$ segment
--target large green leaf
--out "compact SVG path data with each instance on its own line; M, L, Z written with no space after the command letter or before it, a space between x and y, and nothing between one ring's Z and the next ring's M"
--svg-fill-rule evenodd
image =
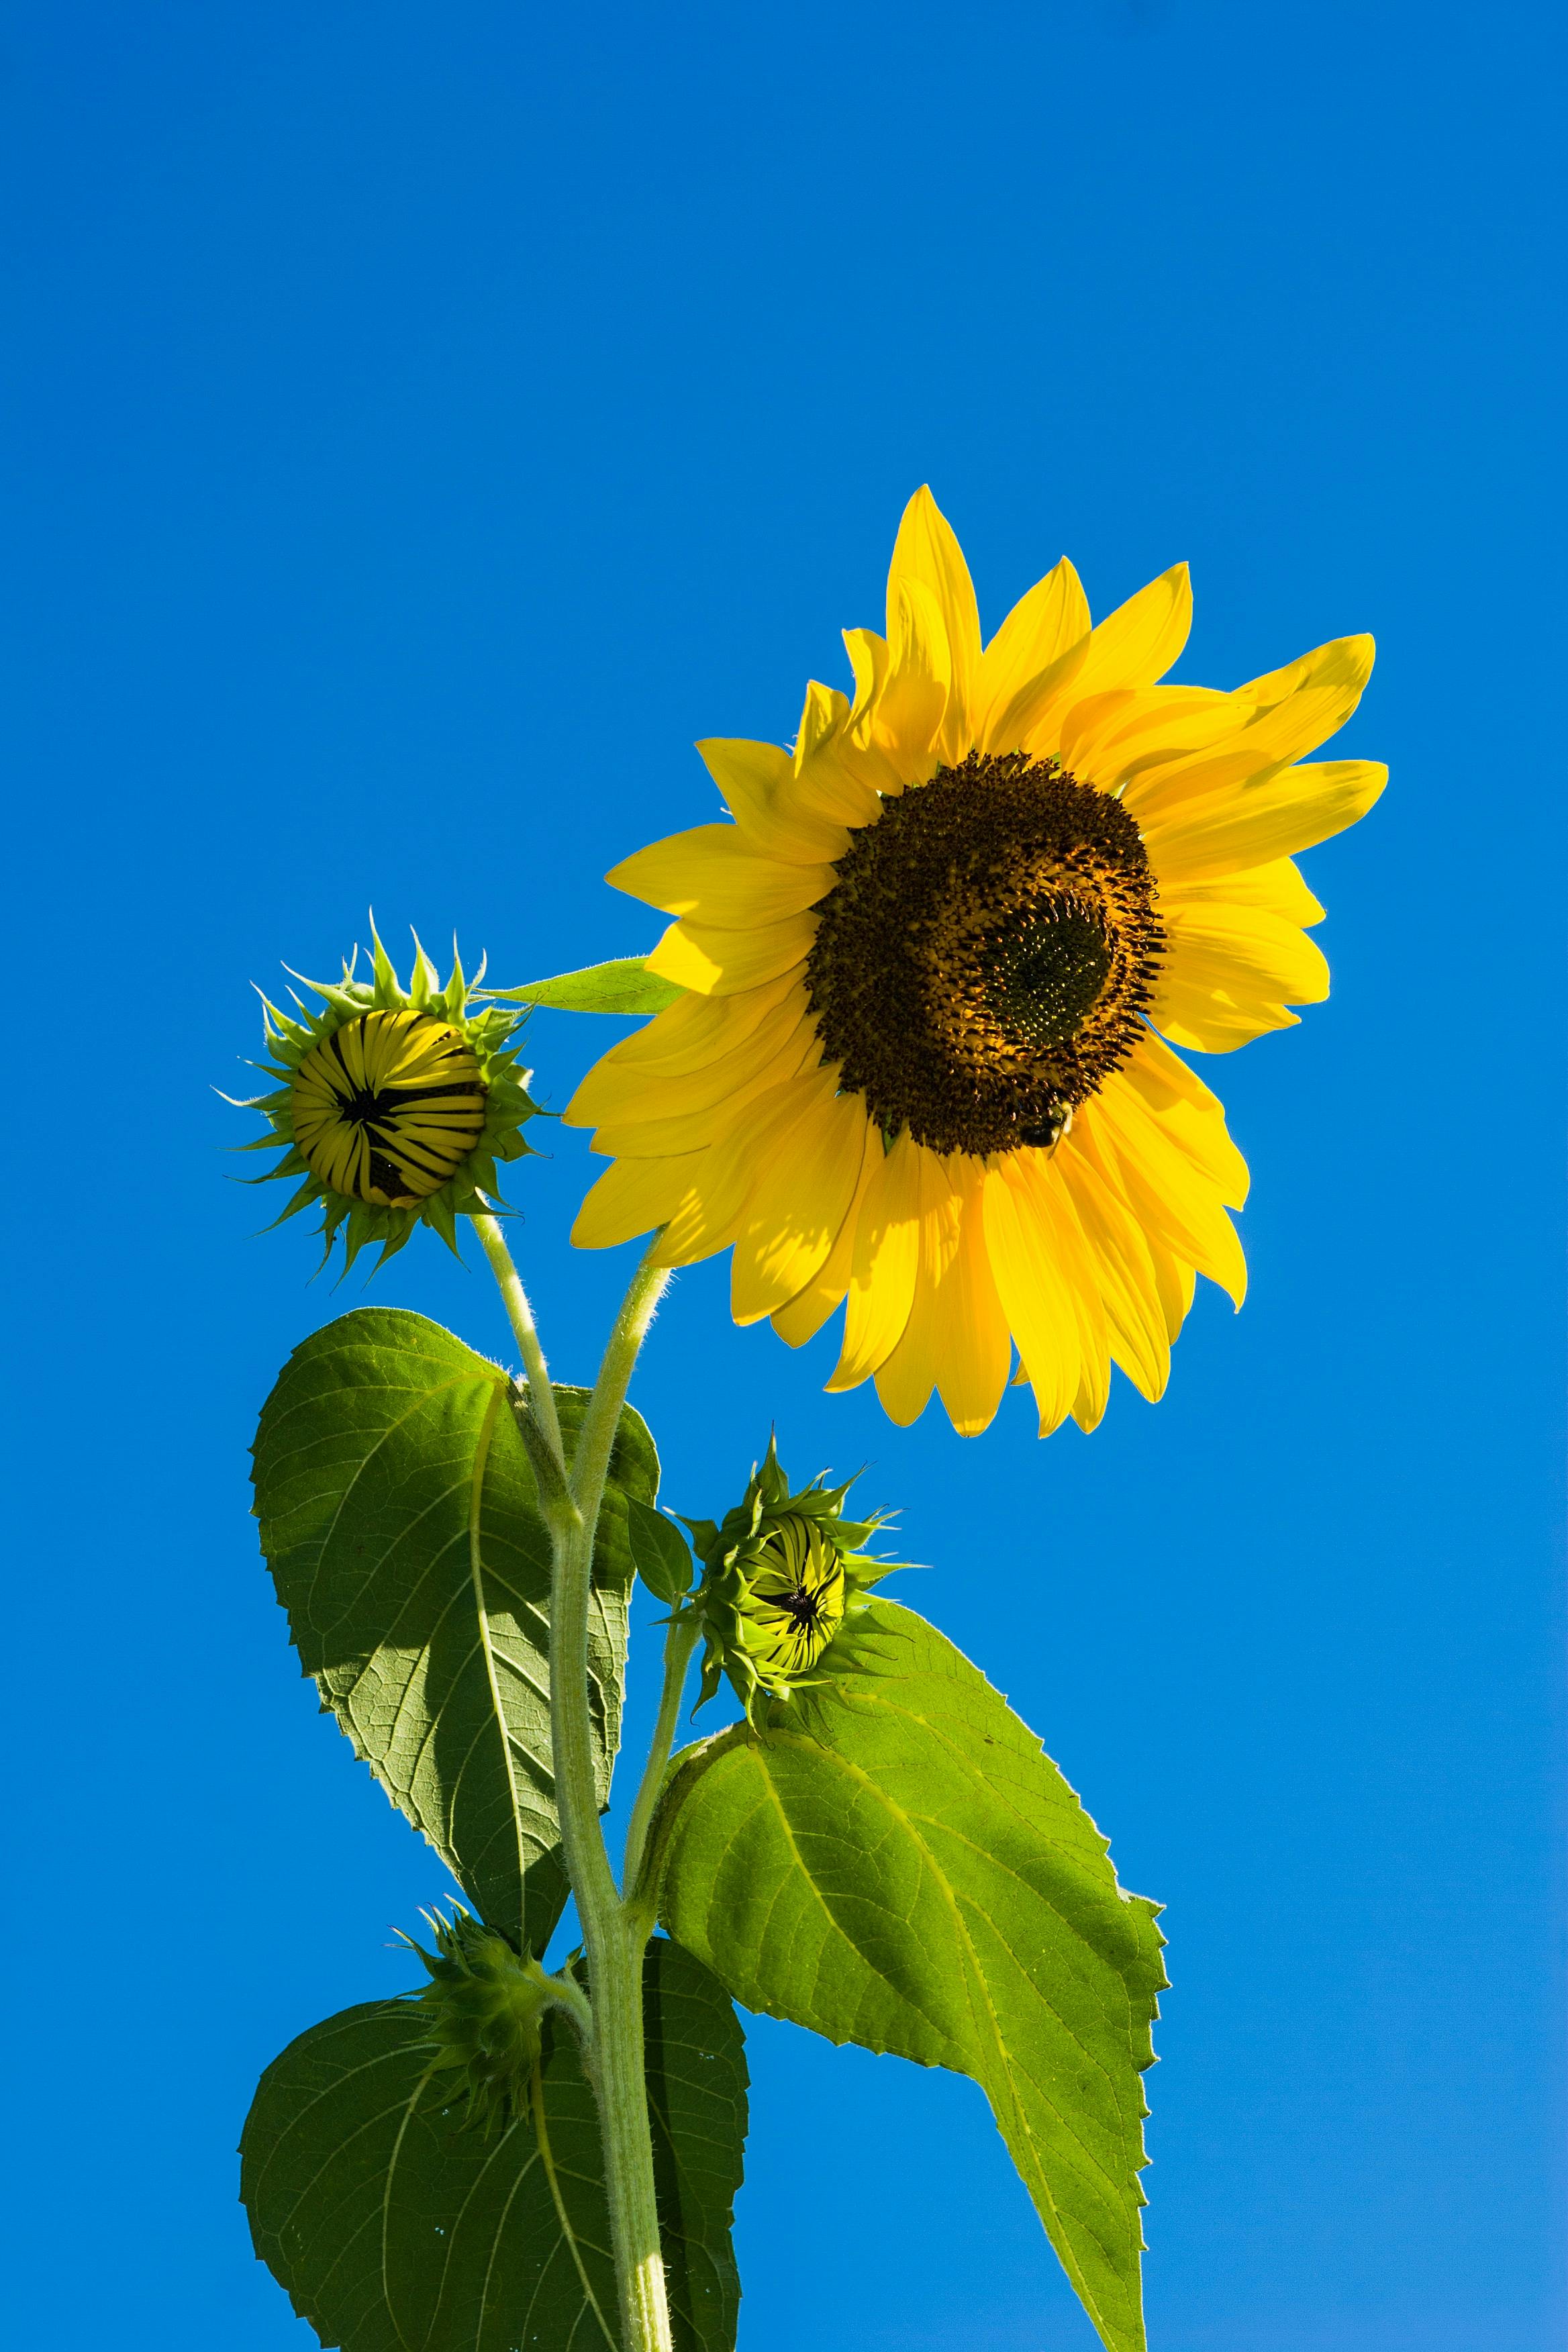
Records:
M254 1453L261 1539L306 1673L390 1798L431 1841L484 1918L536 1952L543 1948L566 1897L550 1763L548 1614L551 1549L507 1374L428 1319L396 1309L355 1310L296 1349L263 1411ZM606 1801L618 1736L632 1563L625 1528L628 1495L650 1502L658 1488L658 1458L645 1424L628 1407L617 1435L596 1544L589 1668L601 1801ZM582 1416L586 1392L560 1386L554 1391L568 1446Z
M241 2137L242 2184L256 2249L326 2347L365 2352L615 2352L616 2309L597 2118L571 2030L561 2018L550 2023L529 2114L488 2139L464 2123L429 2068L433 2052L419 2004L394 2000L351 2009L300 2035L264 2074ZM741 2028L729 2000L709 1972L680 1948L659 1937L649 1948L644 1980L648 2080L661 2222L674 2326L681 2352L731 2352L740 2293L729 2234L732 2202L741 2180L746 2119L746 2073Z
M1128 2352L1143 2345L1140 2284L1142 2072L1152 2061L1151 2029L1163 1979L1155 1904L1121 1892L1100 1833L1037 1740L962 1654L915 1613L880 1601L868 1612L882 1661L773 1707L760 1734L737 1726L679 1760L661 1809L656 1864L661 1874L660 1916L673 1937L706 1961L738 2001L827 2035L964 2073L980 2084L1058 2255L1107 2347Z

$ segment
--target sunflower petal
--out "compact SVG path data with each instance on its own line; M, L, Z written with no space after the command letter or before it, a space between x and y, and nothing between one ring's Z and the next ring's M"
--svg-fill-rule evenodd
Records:
M620 862L605 877L611 886L671 915L721 929L744 929L785 919L810 908L832 887L835 878L832 865L786 862L752 851L736 825L711 824L666 837Z
M840 691L814 679L807 684L792 762L797 773L806 761L842 728L850 714L850 699Z
M921 1220L921 1152L904 1130L879 1160L873 1153L865 1193L857 1217L847 1301L845 1333L838 1364L826 1385L830 1393L855 1388L885 1361L907 1328L919 1270Z
M1176 1045L1207 1054L1235 1051L1262 1036L1300 1025L1300 1015L1281 999L1249 997L1237 1001L1198 985L1173 981L1163 993L1157 1012L1161 1028Z
M677 1158L650 1160L615 1160L586 1194L572 1229L571 1241L580 1248L612 1247L668 1223L686 1196L691 1177L705 1155L699 1152Z
M994 1279L1004 1314L1017 1344L1023 1372L1034 1391L1042 1436L1056 1429L1070 1411L1082 1377L1080 1328L1057 1241L1055 1220L1039 1205L1034 1176L1022 1153L1004 1158L986 1171L984 1193L984 1234Z
M1268 712L1286 704L1304 688L1323 687L1336 678L1358 691L1363 689L1375 658L1375 641L1364 632L1331 640L1269 673L1266 673L1235 689L1235 698Z
M1146 1230L1163 1238L1176 1254L1226 1290L1238 1308L1245 1296L1247 1276L1241 1244L1224 1206L1218 1187L1197 1169L1119 1072L1079 1114L1072 1140L1078 1141L1080 1125L1099 1145L1101 1169L1123 1193Z
M1110 1328L1092 1255L1086 1241L1059 1164L1060 1154L1034 1150L1019 1155L1021 1168L1046 1223L1062 1269L1068 1300L1079 1328L1080 1381L1072 1405L1072 1416L1085 1431L1097 1427L1108 1406L1111 1360Z
M1087 636L1069 648L1037 677L1029 681L986 719L979 749L995 754L1020 750L1039 760L1058 753L1062 725L1073 703L1077 679L1087 656L1089 641Z
M1014 606L980 658L976 692L976 741L981 749L1002 750L1016 746L993 740L994 723L1068 656L1081 646L1086 659L1090 628L1089 608L1076 571L1065 557Z
M1325 909L1308 887L1292 859L1278 858L1258 867L1199 883L1169 884L1161 892L1162 906L1223 904L1261 908L1286 921L1305 927L1323 920Z
M942 1338L936 1306L938 1292L957 1255L962 1235L963 1202L950 1180L947 1163L934 1153L918 1146L921 1200L919 1265L909 1318L901 1337L875 1374L879 1397L892 1421L907 1426L922 1413L937 1383Z
M1247 1201L1250 1179L1246 1160L1228 1134L1223 1105L1193 1069L1163 1039L1147 1030L1120 1075L1121 1082L1136 1094L1167 1139L1185 1153L1197 1171L1215 1185L1225 1206L1239 1210Z
M790 1137L812 1108L815 1074L787 1079L743 1106L705 1150L691 1156L686 1189L652 1252L655 1263L672 1266L691 1264L721 1251L733 1241L760 1167L775 1152L787 1156Z
M1060 731L1058 754L1062 766L1074 776L1114 792L1131 776L1155 762L1176 760L1236 733L1239 716L1232 697L1212 689L1159 686L1112 689L1084 697L1077 684Z
M1226 1051L1267 1031L1295 1024L1286 1005L1321 1002L1329 994L1330 974L1323 953L1304 931L1260 908L1215 905L1178 908L1166 915L1166 956L1154 987L1149 1017L1174 1044L1205 1051Z
M811 808L843 829L847 846L851 830L875 822L880 813L880 792L884 782L890 785L896 781L891 769L880 752L858 746L846 737L826 740L802 765L795 777L795 791L799 805Z
M807 1020L805 992L797 982L761 1022L748 1026L731 1049L687 1072L651 1074L645 1066L615 1065L606 1058L587 1074L563 1116L565 1124L603 1128L660 1125L670 1119L721 1107L731 1099L735 1089L760 1070L773 1067L789 1049L796 1033ZM716 999L700 1002L727 1004L745 1000Z
M1228 739L1135 780L1127 787L1126 803L1144 828L1173 818L1181 810L1215 793L1250 783L1297 761L1336 732L1356 708L1371 673L1374 650L1373 639L1363 635L1332 641L1283 670L1238 691L1232 700L1247 715L1246 722ZM1279 688L1278 699L1260 702L1254 698L1259 691Z
M858 628L845 630L842 635L856 683L849 724L853 732L862 732L862 724L885 683L890 661L887 639L872 630Z
M959 1245L947 1276L937 1290L935 1304L939 1338L937 1389L954 1428L960 1435L980 1434L994 1419L1013 1366L1010 1330L1001 1306L986 1251L983 1205L984 1162L960 1157L951 1163L961 1210Z
M644 1086L703 1068L731 1052L802 983L794 973L786 973L753 990L729 996L707 996L686 992L640 1029L613 1045L585 1076L563 1116L567 1124L588 1127L598 1122L594 1108L601 1076L619 1083L623 1076ZM617 1090L613 1098L617 1111L626 1107L626 1097Z
M777 1150L761 1164L736 1234L731 1268L731 1312L738 1324L752 1324L786 1305L822 1267L833 1248L855 1195L864 1160L868 1128L863 1106L858 1097L836 1094L837 1072L829 1069L790 1133L788 1150Z
M798 795L791 753L774 744L734 739L706 739L696 746L746 842L758 853L794 863L815 865L838 857L848 843L846 826Z
M1153 1402L1163 1393L1170 1370L1170 1339L1148 1239L1122 1196L1107 1184L1086 1157L1068 1151L1058 1154L1057 1165L1062 1183L1071 1198L1106 1312L1111 1355L1144 1397Z
M827 1258L821 1268L790 1301L772 1313L771 1321L775 1333L794 1349L801 1347L816 1335L844 1299L850 1277L859 1213L874 1168L883 1158L879 1138L868 1129L856 1192Z
M1356 823L1374 804L1387 782L1388 770L1379 762L1353 761L1293 766L1253 782L1211 793L1195 803L1184 803L1170 818L1142 825L1150 858L1161 881L1180 885L1212 879L1311 847Z
M675 1155L705 1148L726 1129L737 1111L787 1079L810 1075L820 1061L820 1043L814 1016L807 1012L779 1037L771 1053L756 1047L754 1040L716 1068L646 1091L631 1114L601 1122L591 1147L597 1155L646 1159Z
M1184 647L1191 627L1192 598L1188 567L1182 562L1150 583L1093 629L1088 656L1077 680L1078 691L1085 696L1111 688L1153 685L1170 669Z
M888 674L869 714L872 740L885 751L905 782L927 781L939 761L938 738L947 704L951 679L951 656L941 611L934 594L918 581L904 579L899 583L897 621L889 635Z
M963 759L972 746L978 673L982 656L978 607L969 572L956 537L926 486L910 499L901 520L889 568L887 601L889 642L897 646L902 626L903 590L915 584L934 599L947 650L948 692L939 749L949 762Z
M816 918L809 913L803 913L743 932L680 922L671 925L647 960L648 970L700 994L732 994L749 991L804 965L816 931Z

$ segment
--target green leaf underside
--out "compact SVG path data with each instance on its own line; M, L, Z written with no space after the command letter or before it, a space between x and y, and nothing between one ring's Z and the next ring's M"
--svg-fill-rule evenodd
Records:
M647 971L645 958L636 957L614 960L505 991L486 992L501 1001L521 1003L548 1009L623 1015L645 1015L660 1012L686 992L678 985Z
M550 1545L505 1371L425 1318L398 1309L357 1309L308 1339L294 1352L263 1410L255 1449L255 1484L262 1544L306 1674L390 1799L429 1840L480 1915L529 1949L542 1952L566 1898L550 1760L548 1641ZM600 1802L606 1801L619 1728L632 1566L626 1529L627 1495L649 1501L658 1489L658 1457L645 1424L628 1407L616 1439L595 1549L589 1672ZM587 1392L558 1386L554 1391L568 1447L581 1421Z
M417 2004L385 2000L348 2010L300 2035L265 2072L243 2131L241 2190L257 2250L325 2346L351 2352L617 2352L616 2306L597 2117L570 2027L558 2015L549 2023L529 2114L489 2137L468 2128L430 2068L432 2047ZM741 2028L727 1996L697 1960L661 1937L650 1945L644 1974L647 2061L660 2215L676 2340L682 2352L731 2352L740 2293L730 2238L731 2207L742 2173L747 2080Z
M969 1662L926 1621L891 1602L873 1601L868 1612L885 1664L773 1706L760 1737L739 1725L679 1759L660 1812L661 1919L674 1937L705 1960L740 2003L847 2042L963 2073L980 2084L1052 2242L1105 2344L1116 2352L1141 2348L1142 2072L1153 2061L1151 2031L1163 1979L1155 1904L1121 1893L1102 1838L1037 1739Z

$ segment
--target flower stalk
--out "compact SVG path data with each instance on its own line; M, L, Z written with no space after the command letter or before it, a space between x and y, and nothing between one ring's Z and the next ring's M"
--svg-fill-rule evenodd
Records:
M528 1388L530 1410L563 1474L566 1468L560 1425L552 1388L530 1303L495 1215L486 1213L472 1214L471 1221L497 1282L523 1363Z
M651 1892L640 1885L650 1827L662 1789L679 1723L681 1702L692 1656L701 1634L700 1622L691 1613L672 1619L667 1634L662 1692L655 1729L629 1823L623 1864L622 1880L626 1906L640 1916L646 1911L646 1932L651 1933L653 1919Z
M544 1359L523 1288L494 1218L474 1218L528 1370L529 1409L540 1436L566 1473L563 1483L540 1478L540 1499L552 1538L551 1713L553 1776L564 1859L582 1927L588 1978L588 2016L583 2036L585 2067L598 2106L625 2352L673 2352L658 2220L647 2093L642 1995L643 1958L653 1923L645 1905L635 1903L630 1852L626 1898L616 1885L599 1822L588 1696L588 1632L595 1538L616 1433L636 1361L670 1272L642 1262L617 1314L569 1465L565 1461ZM638 1858L673 1736L692 1636L688 1636L672 1698L668 1658L665 1701L632 1823Z

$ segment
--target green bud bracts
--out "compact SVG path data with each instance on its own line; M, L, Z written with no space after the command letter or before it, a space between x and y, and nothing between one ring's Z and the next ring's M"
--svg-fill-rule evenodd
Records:
M434 2068L455 2076L454 2095L468 2100L468 2122L484 2128L503 2127L526 2109L532 2074L541 2053L540 2024L552 1999L549 1980L537 1959L520 1958L504 1937L458 1906L450 1923L437 1914L425 1914L437 1943L434 1955L409 1938L433 1979L416 1997L427 2016L431 2039L437 2047Z
M305 982L321 1001L318 1011L296 997L296 1016L263 1002L269 1061L257 1066L279 1085L245 1105L262 1113L271 1131L243 1149L282 1148L284 1158L258 1182L290 1177L302 1180L276 1223L319 1202L327 1254L342 1230L348 1265L366 1244L381 1244L383 1264L425 1223L457 1250L457 1216L489 1211L498 1192L497 1165L528 1153L521 1129L536 1112L514 1043L520 1015L494 1003L480 1007L458 960L444 988L419 943L408 988L403 986L374 932L372 979L361 982L349 963L340 983Z
M706 1642L698 1706L714 1696L721 1675L728 1677L751 1721L758 1694L786 1701L793 1691L820 1685L858 1654L857 1624L868 1589L898 1564L873 1559L861 1548L885 1520L885 1514L853 1522L843 1515L849 1483L829 1489L821 1479L793 1495L771 1440L767 1458L753 1473L742 1502L721 1522L688 1522L706 1572L689 1609L700 1619Z

